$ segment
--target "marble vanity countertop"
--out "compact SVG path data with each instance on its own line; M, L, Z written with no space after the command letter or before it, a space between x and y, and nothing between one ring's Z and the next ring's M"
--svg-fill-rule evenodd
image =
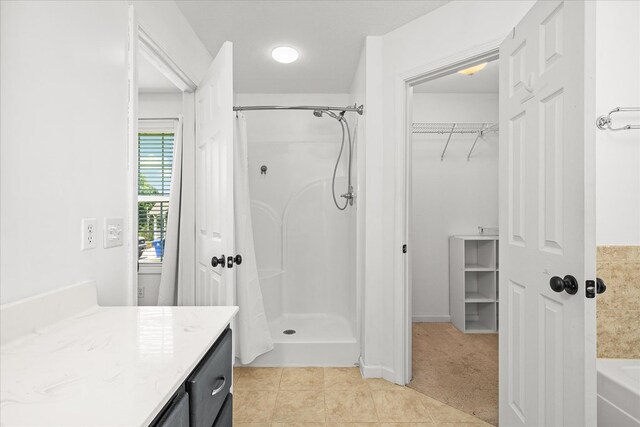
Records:
M237 313L238 307L102 307L96 305L46 327L40 328L0 346L0 424L4 426L142 426L150 423L188 376Z

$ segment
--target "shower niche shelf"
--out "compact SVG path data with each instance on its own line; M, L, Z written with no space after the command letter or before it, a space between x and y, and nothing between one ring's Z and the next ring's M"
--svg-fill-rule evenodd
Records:
M466 333L495 333L498 329L497 317L498 313L498 236L481 235L473 236L451 236L450 240L449 277L450 307L451 321L456 328Z

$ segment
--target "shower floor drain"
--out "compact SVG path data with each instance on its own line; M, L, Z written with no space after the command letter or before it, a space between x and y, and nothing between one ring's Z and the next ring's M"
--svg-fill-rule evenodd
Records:
M296 333L296 330L290 329L288 329L283 331L283 334L288 335L292 335Z

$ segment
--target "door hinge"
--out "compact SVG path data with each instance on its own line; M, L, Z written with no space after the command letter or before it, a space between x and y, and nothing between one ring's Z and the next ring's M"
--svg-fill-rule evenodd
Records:
M405 254L407 253L407 245L405 244L403 244L402 249L402 253Z

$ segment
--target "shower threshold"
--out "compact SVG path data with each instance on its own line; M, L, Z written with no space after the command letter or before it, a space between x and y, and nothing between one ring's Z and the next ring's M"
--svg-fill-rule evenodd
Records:
M360 351L358 343L350 323L343 317L335 315L317 314L285 314L271 321L269 325L274 343L274 349L270 352L258 357L250 366L296 367L313 366L353 366L358 360ZM285 333L293 330L295 333Z

